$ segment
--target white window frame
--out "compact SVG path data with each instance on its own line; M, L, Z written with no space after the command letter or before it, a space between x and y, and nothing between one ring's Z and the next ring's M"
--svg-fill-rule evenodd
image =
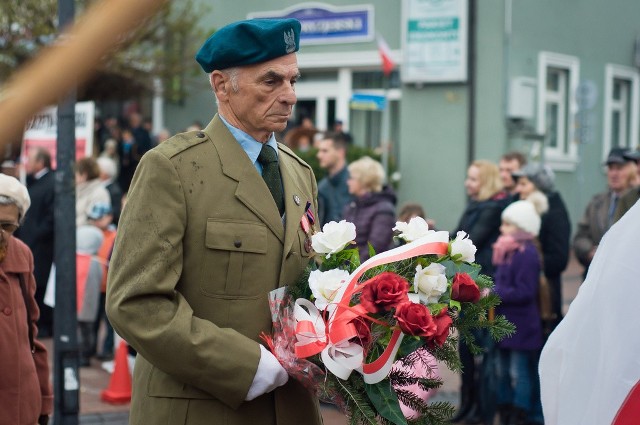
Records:
M557 147L551 147L545 146L544 153L545 161L554 169L564 171L574 171L577 165L578 157L578 150L575 141L576 115L578 111L578 107L575 96L579 81L580 62L578 57L551 52L541 51L538 55L538 91L537 120L536 129L539 134L546 134L547 130L546 106L550 102L559 104L560 119L558 120L560 128ZM560 94L547 92L547 72L549 68L558 68L566 71L567 79L562 88L565 92Z
M625 66L613 64L606 64L605 69L605 80L603 132L603 138L602 159L605 160L609 151L614 144L611 137L612 125L612 113L617 109L628 121L628 133L625 138L626 140L622 147L636 148L639 142L638 136L639 124L640 75L636 69ZM626 80L629 84L629 90L626 96L626 105L622 102L613 99L614 84L615 80Z

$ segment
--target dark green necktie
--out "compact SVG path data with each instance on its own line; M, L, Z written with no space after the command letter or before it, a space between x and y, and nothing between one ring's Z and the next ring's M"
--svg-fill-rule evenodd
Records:
M261 151L258 157L258 161L262 166L262 176L272 195L277 206L281 217L284 213L284 197L283 190L278 163L277 153L273 148L265 143L262 147Z

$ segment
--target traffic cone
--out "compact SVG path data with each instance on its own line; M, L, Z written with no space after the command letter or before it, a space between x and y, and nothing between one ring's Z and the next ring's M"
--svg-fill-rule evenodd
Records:
M129 402L131 399L131 387L132 389L131 377L128 365L128 351L126 342L121 340L117 350L114 362L114 370L112 374L108 388L101 393L101 399L107 402L116 404Z

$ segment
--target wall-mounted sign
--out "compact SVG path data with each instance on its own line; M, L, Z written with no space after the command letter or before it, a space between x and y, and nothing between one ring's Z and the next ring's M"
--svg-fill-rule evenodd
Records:
M372 5L343 6L335 6L327 4L315 3L303 3L278 11L270 11L250 13L247 18L295 18L301 22L301 44L325 44L359 42L366 42L374 40L374 9Z
M357 110L380 111L384 110L386 106L386 100L385 96L381 95L368 94L358 93L354 93L350 101L350 108Z
M467 80L467 34L468 28L467 11L468 7L467 0L404 0L403 7L403 64L401 76L403 83L417 83L462 82Z
M52 158L52 168L56 169L57 137L57 107L53 106L45 109L34 115L27 124L23 138L22 151L21 157L24 164L30 151L36 148L44 148L48 150ZM93 151L94 127L95 106L94 102L79 102L75 104L75 119L76 159L91 156Z

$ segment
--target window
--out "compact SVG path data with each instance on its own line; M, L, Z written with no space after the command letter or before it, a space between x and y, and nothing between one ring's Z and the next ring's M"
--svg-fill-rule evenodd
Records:
M577 111L577 107L574 96L579 80L579 59L575 57L547 52L539 52L537 132L545 135L545 147L544 152L545 158L553 168L564 170L574 170L577 162L577 148L574 142L575 136L575 115Z
M635 148L638 143L638 129L639 75L635 69L618 65L608 64L605 71L604 115L603 136L603 150L602 155L605 159L610 149L614 147L624 147Z

